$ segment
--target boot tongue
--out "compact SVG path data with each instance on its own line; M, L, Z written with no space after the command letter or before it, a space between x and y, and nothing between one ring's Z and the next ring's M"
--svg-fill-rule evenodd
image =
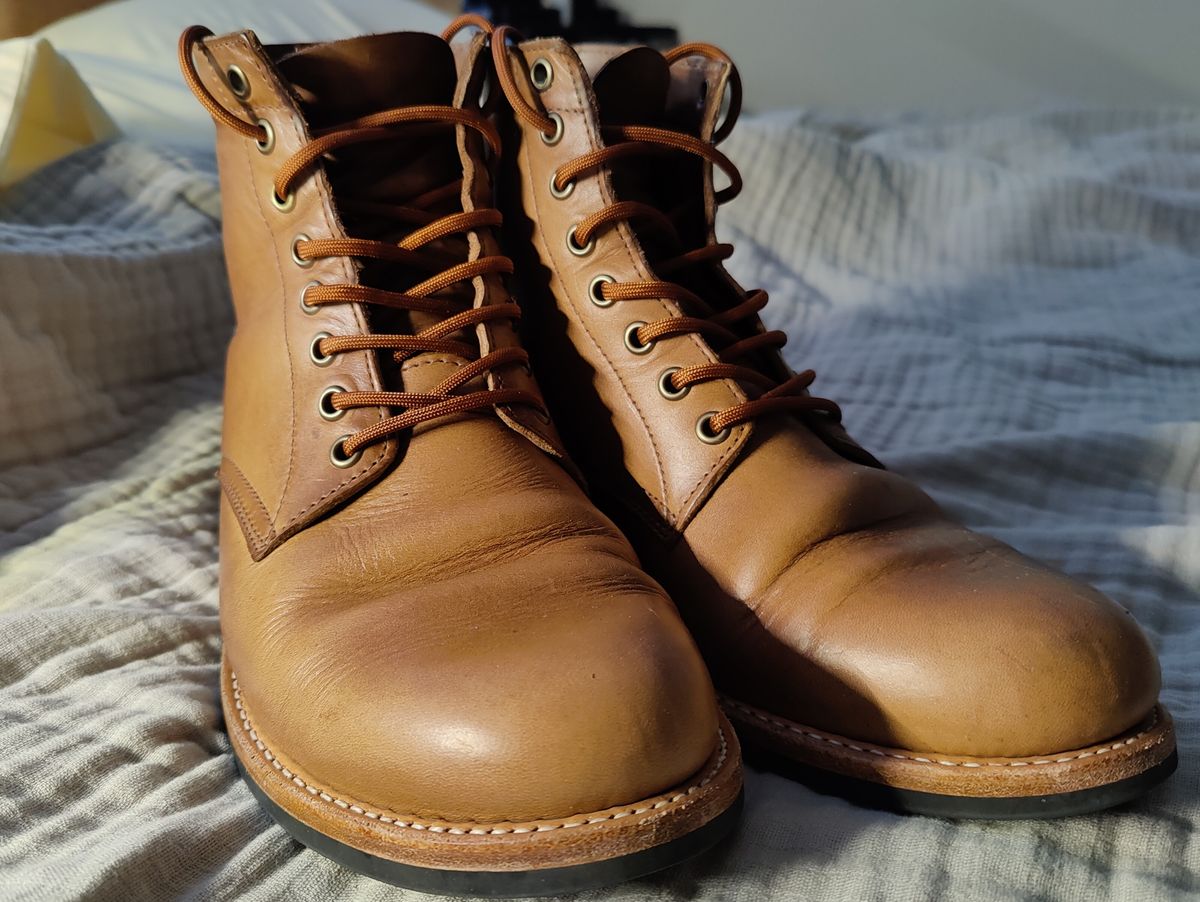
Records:
M587 68L594 69L593 87L602 128L627 125L653 126L698 137L707 130L703 123L721 102L720 96L709 96L705 74L677 65L675 74L663 54L643 46L620 52L615 48L593 46L588 54L579 53ZM706 246L709 239L709 222L705 206L706 166L700 157L677 150L660 153L645 153L617 159L609 164L617 200L643 202L671 217L679 240L651 221L631 220L651 267L682 252ZM742 301L723 279L714 278L710 266L696 266L673 271L665 278L686 288L706 303L709 309L684 308L684 315L706 316ZM747 323L743 337L753 334L754 326Z
M665 115L667 96L671 80L670 67L662 54L648 47L641 46L630 49L603 62L593 77L593 87L599 110L602 125L661 125Z
M458 78L455 60L449 45L437 36L420 33L391 33L300 47L277 62L278 71L289 81L312 133L336 127L363 116L410 105L452 105ZM339 201L352 199L403 204L462 176L453 129L416 124L397 128L397 140L371 141L348 145L327 156L324 163L347 231L359 237L381 239L400 238L413 228L392 222L363 220Z
M695 120L684 123L668 101L672 85L671 67L662 54L648 47L636 47L622 52L606 46L595 46L579 54L589 68L594 68L593 87L602 129L628 125L652 126L677 131L694 132ZM647 153L613 161L609 166L618 200L645 203L666 214L695 205L703 189L703 167L699 159L680 152ZM634 221L634 226L651 263L676 255L681 250L660 228L650 223ZM680 238L688 248L701 246L707 238L695 215L686 215L678 220Z
M424 104L451 104L457 80L455 61L449 45L438 36L420 33L394 33L363 36L335 42L300 47L277 63L282 75L291 83L311 128L317 130L375 112L397 107Z
M392 33L300 47L276 62L280 73L289 81L312 133L345 124L363 116L398 108L423 105L453 106L459 78L457 62L449 45L438 36L419 33ZM464 176L454 127L425 123L397 126L395 139L351 143L325 156L323 164L333 190L334 202L348 236L388 242L400 241L421 224L378 212L378 206L407 206L422 195L442 189ZM405 291L434 274L426 269L365 259L358 274L362 284L393 291ZM442 315L374 307L366 311L374 333L413 334L438 322ZM421 385L404 376L390 354L380 353L379 360L385 383L404 383L407 390L427 390L454 366L417 368ZM463 236L450 236L428 245L427 250L444 253L448 259L467 260L468 246ZM423 208L434 218L463 210L460 193L454 192ZM405 371L435 355L422 354L408 360ZM463 294L469 289L459 286L448 291ZM461 333L451 337L470 340Z
M660 53L648 47L641 46L621 51L616 47L603 46L584 56L596 69L593 79L593 88L602 129L628 125L663 126L670 80L669 65ZM662 190L660 169L661 161L650 155L641 155L625 160L616 160L609 166L617 196L620 200L646 203L665 212L670 208ZM635 222L644 248L651 259L668 255L668 247L661 244L662 235L652 228L642 228L645 223ZM606 141L614 139L605 134Z

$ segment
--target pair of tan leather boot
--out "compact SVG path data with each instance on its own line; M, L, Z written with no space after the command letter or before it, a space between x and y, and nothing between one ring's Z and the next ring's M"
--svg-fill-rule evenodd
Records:
M248 31L217 38L198 26L182 35L179 57L189 86L216 120L227 260L238 327L229 349L221 482L222 697L233 748L253 793L298 840L368 875L424 890L492 895L563 892L630 878L693 856L732 828L741 797L740 743L826 787L919 813L993 817L1069 814L1124 802L1170 773L1176 752L1153 649L1128 613L1101 595L949 520L916 486L884 468L844 432L836 404L809 393L813 373L791 373L778 354L785 337L760 325L765 292L745 292L721 267L733 249L714 238L714 209L737 193L739 173L715 146L735 123L741 90L733 64L711 45L686 45L666 54L644 47L572 46L557 38L510 44L511 32L467 16L441 37L404 32L322 44L265 47Z

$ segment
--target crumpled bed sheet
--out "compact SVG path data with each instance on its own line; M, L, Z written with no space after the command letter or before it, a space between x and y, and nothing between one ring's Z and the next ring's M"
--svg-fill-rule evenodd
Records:
M748 773L745 825L731 842L685 867L581 899L1160 899L1200 892L1200 333L1200 113L1077 110L949 122L855 122L793 114L747 121L725 148L746 173L747 191L723 213L722 233L740 247L731 266L747 285L769 288L768 324L789 330L788 361L818 371L817 391L842 402L851 431L895 469L916 479L967 523L1098 585L1132 609L1162 654L1165 701L1176 717L1183 764L1173 780L1126 810L1057 822L960 823L871 812L767 773ZM236 774L218 705L217 520L221 361L231 322L221 259L214 165L209 154L182 154L116 140L63 159L0 195L0 899L420 899L358 876L296 845L258 809Z

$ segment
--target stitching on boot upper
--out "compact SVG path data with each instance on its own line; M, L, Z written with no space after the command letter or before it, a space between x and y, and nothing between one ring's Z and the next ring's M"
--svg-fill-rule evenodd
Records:
M293 405L288 470L275 514L269 516L270 531L257 549L262 552L306 514L333 494L356 480L364 478L386 458L386 442L377 446L374 460L367 464L365 460L334 487L297 512L280 526L277 521L284 502L288 495L295 458L295 410ZM264 84L274 87L277 83L275 77L263 64L257 53L238 35L216 39L208 43L209 48L220 47L251 67ZM272 93L265 102L258 102L253 105L253 110L276 113L291 118L295 112L288 103L278 101ZM327 222L337 221L326 195L322 190L318 197ZM287 358L292 399L296 397L295 377L290 352ZM271 245L281 288L285 282L276 247ZM254 181L253 160L246 145L243 149L252 185ZM264 226L271 231L256 190L256 209ZM220 69L213 66L217 76L215 82L219 91L228 92ZM286 314L283 318L285 346L290 348ZM380 408L377 414L380 420L387 418L384 409ZM236 105L244 105L240 99L234 98ZM250 485L243 473L242 478Z
M623 378L591 333L586 323L586 315L579 313L579 322L606 360L642 422L653 452L662 494L661 500L652 490L642 488L665 513L672 525L678 525L680 521L687 519L693 502L704 490L712 475L743 447L743 442L731 442L680 502L677 513L668 497L669 487L663 467L662 457L651 422L634 399ZM615 231L625 247L626 252L643 278L653 278L653 269L645 258L639 241L635 242L632 232L626 223L620 223ZM590 117L595 113L586 95L581 91L579 79L571 79L571 86L577 102L575 107L559 106L560 111ZM696 335L688 336L697 351L714 362L717 358ZM549 50L558 46L556 40L524 42L521 46ZM540 222L541 213L536 190L531 190L531 195ZM671 315L674 311L673 306L660 301L664 314ZM615 199L607 194L601 186L602 198L609 204ZM598 149L588 129L589 147L593 150ZM579 312L569 291L565 292L573 307ZM740 428L744 434L746 428L743 424Z
M335 493L346 485L367 474L382 462L383 458L382 454L365 469L356 472L330 489L294 515L284 526L290 526L295 523L307 512L318 505L331 495Z
M246 536L257 553L268 545L275 535L270 514L254 487L234 461L227 457L222 457L222 466L218 471L218 479ZM238 479L249 492L258 508L268 530L265 534L253 523L250 513L246 508L243 493L235 483ZM226 473L225 463L233 471L231 476Z
M625 397L634 409L642 423L650 443L659 485L665 497L666 484L661 455L648 419L612 359L587 323L586 317L575 302L556 266L552 275L563 287L562 293L576 314L576 319L596 350L603 359L619 384ZM530 189L530 197L539 222L543 216L537 192L530 176L526 175L525 180ZM651 489L642 488L658 507L665 511L668 517L672 516L668 503ZM539 229L538 235L546 249L546 257L553 262L554 256L549 250L549 241ZM519 151L527 162L532 158L527 147L522 145ZM531 167L527 164L524 168L527 173Z
M273 531L284 503L288 496L296 459L296 412L295 408L297 395L295 372L290 351L291 343L287 312L281 309L279 315L283 336L289 380L289 450L287 468L277 504L269 519ZM254 201L253 208L257 214L259 223L266 234L271 235L273 231L263 210L253 162L250 156L248 142L240 139L239 143L244 159L249 183L254 189ZM280 263L278 250L274 241L268 241L268 245L279 287L280 296L284 296L286 280ZM260 73L266 83L270 85L265 73ZM261 70L258 61L254 60L255 67Z
M564 291L570 303L579 314L579 321L610 367L630 403L638 414L650 443L662 498L650 490L646 491L654 501L659 503L668 516L674 519L667 496L669 489L664 469L663 456L657 442L649 419L636 400L616 365L596 340L586 322L586 315L577 307L570 291ZM596 114L587 93L582 91L579 78L570 78L570 84L577 106L562 108L565 113L583 117L588 148L593 151L599 148L592 128L587 127L588 121ZM626 224L621 224L615 231L624 246L628 257L643 278L650 276L649 267L639 249L635 249L632 237ZM614 202L611 183L606 184L604 176L599 175L597 186L605 204ZM534 205L538 210L538 221L541 222L541 209L537 190L530 184ZM563 60L569 69L574 69L569 56L562 54ZM532 178L527 171L532 167L526 167L526 181L532 183ZM669 309L663 304L663 313L670 313ZM526 160L530 156L526 150Z

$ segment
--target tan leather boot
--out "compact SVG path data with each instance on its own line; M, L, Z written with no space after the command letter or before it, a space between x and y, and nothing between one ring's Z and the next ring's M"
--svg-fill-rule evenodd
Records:
M354 870L425 891L490 895L565 892L645 874L695 853L730 829L740 796L740 753L693 642L665 593L641 570L625 538L590 502L567 469L512 325L520 313L502 284L512 263L498 251L488 158L499 151L495 126L478 104L491 64L484 35L453 45L432 34L389 34L316 45L265 47L248 31L217 38L197 26L180 38L181 64L190 87L216 120L227 260L238 325L228 356L221 484L221 622L224 645L221 690L233 750L255 796L294 837Z
M740 289L721 266L733 249L714 240L713 210L741 186L737 170L714 146L736 119L741 89L731 62L711 45L687 45L665 55L644 47L576 46L551 39L523 42L496 61L521 139L504 187L509 244L525 282L523 328L557 422L603 508L628 532L644 564L672 595L697 639L743 741L818 777L817 785L846 791L872 802L935 814L994 817L1067 814L1119 803L1164 778L1175 765L1171 719L1157 702L1159 671L1153 650L1129 613L1098 593L950 520L918 487L885 469L843 431L837 405L808 393L813 373L790 373L778 352L786 337L763 329L757 315L767 295ZM730 187L713 190L712 168L724 170ZM732 108L718 128L719 110L728 91Z

